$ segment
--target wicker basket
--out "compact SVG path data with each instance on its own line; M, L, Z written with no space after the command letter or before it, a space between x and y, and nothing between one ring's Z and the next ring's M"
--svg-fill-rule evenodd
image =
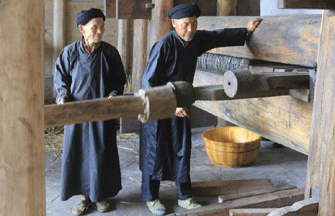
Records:
M218 127L206 130L202 134L203 139L207 154L213 164L218 166L225 167L234 168L245 167L249 166L253 164L259 152L260 146L261 136L260 136L245 129L235 126L229 126L227 127Z

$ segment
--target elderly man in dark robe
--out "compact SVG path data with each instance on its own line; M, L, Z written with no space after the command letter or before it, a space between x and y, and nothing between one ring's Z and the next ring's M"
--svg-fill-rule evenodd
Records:
M117 195L121 188L121 177L118 152L116 142L116 128L117 124L116 120L110 120L108 121L90 122L81 124L67 125L64 128L63 152L61 178L61 200L64 201L75 195L81 195L81 199L79 203L73 207L72 212L75 215L81 215L87 210L91 203L101 212L107 211L109 204L106 199ZM77 14L77 25L83 36L82 39L75 42L65 47L60 54L55 65L54 85L57 92L57 104L63 104L68 102L110 97L117 95L123 94L126 79L124 70L119 53L115 47L101 40L105 29L104 23L105 17L101 10L93 8L89 10L81 11Z
M159 200L159 191L160 181L165 180L175 181L178 192L178 202L179 206L188 209L196 208L201 206L192 199L190 172L191 138L189 111L189 107L178 107L173 118L149 122L141 125L140 148L140 168L142 172L142 185L141 194L142 198L147 204L149 208L154 214L161 215L165 214L165 207ZM197 57L209 50L216 47L231 46L243 46L248 35L254 31L260 23L262 19L254 19L249 22L247 28L224 29L211 31L197 31L197 19L201 13L199 7L195 4L183 4L177 6L170 10L168 15L171 19L174 30L165 35L152 47L145 71L142 80L142 88L145 89L157 86L165 85L169 82L180 81L186 81L192 83L196 67Z

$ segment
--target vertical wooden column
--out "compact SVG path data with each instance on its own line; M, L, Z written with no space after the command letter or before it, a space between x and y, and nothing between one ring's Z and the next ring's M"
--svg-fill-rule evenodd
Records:
M217 0L217 16L231 16L236 15L237 0ZM217 120L217 127L221 127L230 126L234 125L234 124L224 119L218 117Z
M170 31L171 31L173 27L169 18L168 15L169 10L173 8L173 0L152 0L152 2L155 6L152 10L152 17L148 24L149 25L148 32L148 50L150 50L154 43Z
M55 62L57 58L62 49L65 47L66 43L66 0L54 0L53 21L53 52L54 60Z
M217 0L217 15L220 16L231 16L236 15L237 1L238 0Z
M130 61L130 57L131 51L130 53L129 36L130 20L124 19L119 19L118 22L118 50L120 54L127 78L127 81L130 77L130 66L129 68ZM126 91L130 91L130 85L129 87L127 82L126 85L125 89Z
M133 53L134 53L132 69L132 90L133 92L137 92L141 87L141 80L143 73L144 72L147 60L147 44L148 20L144 19L137 19L135 20L134 21L134 34Z
M45 170L44 147L44 112L43 108L44 100L44 90L43 43L43 38L44 34L43 29L43 0L9 0L11 1L0 1L0 84L1 88L0 93L0 209L0 216L34 216L46 214L45 203Z
M319 215L324 216L335 215L335 158L335 138L334 134L335 128L335 63L335 11L324 11L322 16L321 33L318 57L318 62L317 75L312 116L312 123L310 145L308 163L308 172L306 190L306 198L313 196L319 196Z

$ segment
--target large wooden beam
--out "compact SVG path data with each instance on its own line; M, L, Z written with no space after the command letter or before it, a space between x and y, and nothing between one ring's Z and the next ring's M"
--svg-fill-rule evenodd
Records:
M278 8L285 9L333 9L331 10L335 9L335 1L333 0L277 0L277 2Z
M278 96L280 97L244 99L225 101L196 101L194 105L214 115L229 121L235 124L245 128L273 141L284 145L305 154L308 154L309 141L312 109L312 105L289 96ZM217 74L204 71L197 70L194 79L194 86L213 85L219 85L222 81L222 76Z
M320 44L318 58L318 66L314 100L312 120L312 127L308 163L308 173L306 191L306 198L313 197L312 191L313 187L318 188L320 193L319 214L322 216L335 215L335 178L334 180L335 168L334 164L335 162L335 139L334 135L335 121L335 115L334 111L335 101L335 80L334 82L335 72L335 46L334 42L335 38L335 15L334 11L324 11L323 14Z
M45 172L44 137L44 115L43 111L44 97L43 34L44 36L43 25L43 0L13 0L9 1L1 1L0 6L0 82L1 89L0 94L0 198L0 216L26 215L27 216L46 215L45 198Z
M261 24L251 36L250 39L245 46L239 47L226 47L213 49L209 52L231 56L252 59L257 59L274 62L312 67L317 58L317 52L320 34L321 15L308 15L291 15L269 16L264 16ZM247 22L255 17L248 17L232 16L230 17L199 17L198 22L198 29L205 29L209 30L236 27L246 27Z

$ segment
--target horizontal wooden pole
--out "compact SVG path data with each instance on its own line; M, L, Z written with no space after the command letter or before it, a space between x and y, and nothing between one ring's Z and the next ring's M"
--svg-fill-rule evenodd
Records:
M269 72L253 74L246 69L241 70L231 71L226 71L223 76L223 87L226 94L230 97L235 99L248 98L266 97L273 96L288 95L290 89L309 89L309 72L302 73L304 72L293 73L295 72Z
M263 20L256 30L251 36L245 46L237 47L226 47L216 48L208 52L225 55L250 59L255 59L274 62L312 67L317 60L317 53L320 37L321 15L303 14L297 14L295 15L261 16ZM247 27L247 22L256 17L236 16L222 16L218 17L198 17L198 29L210 30L226 28Z
M140 114L144 112L144 105L142 101L141 97L131 96L117 96L112 98L106 99L96 99L84 101L73 102L69 102L62 105L45 105L44 109L45 117L45 127L51 127L69 124L83 123L84 122L99 121L111 119L116 119L121 117L136 117Z
M256 98L224 101L201 101L199 100L194 103L195 106L234 124L245 128L273 141L300 152L304 154L308 154L309 146L309 139L311 130L310 125L311 125L312 105L308 103L296 99L290 96L281 96L277 97ZM222 84L223 76L218 74L205 71L197 70L195 74L193 85L195 88L200 86L217 85Z

